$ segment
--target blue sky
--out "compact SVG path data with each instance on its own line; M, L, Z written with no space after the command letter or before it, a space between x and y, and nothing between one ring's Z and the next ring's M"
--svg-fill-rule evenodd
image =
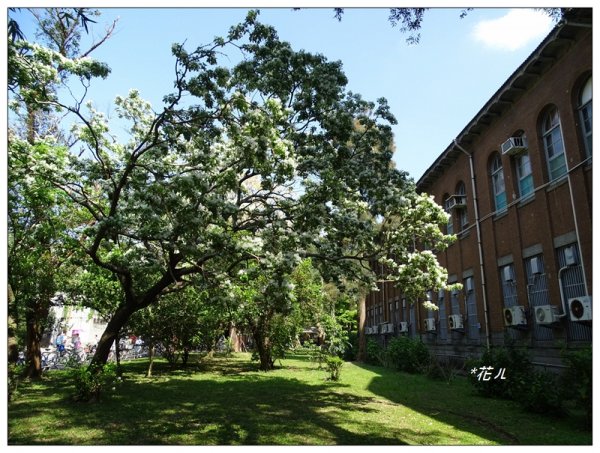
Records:
M417 179L462 130L500 86L540 43L554 24L546 17L527 16L525 9L474 9L462 20L459 8L434 8L426 13L419 44L411 45L406 42L407 36L388 23L388 8L347 8L341 22L334 20L332 8L304 8L295 12L289 7L261 8L260 21L276 26L281 38L290 42L294 48L321 53L331 60L341 60L349 81L348 88L369 100L385 97L398 121L394 129L397 150L394 157L398 167ZM174 60L169 49L172 43L186 41L189 49L210 42L213 37L225 35L230 26L244 20L246 8L163 8L104 8L92 36L100 34L105 25L119 17L116 33L93 53L94 57L109 64L113 72L106 81L94 80L88 96L99 110L111 115L113 98L135 88L159 110L162 96L172 90ZM20 24L29 38L31 34L24 13Z

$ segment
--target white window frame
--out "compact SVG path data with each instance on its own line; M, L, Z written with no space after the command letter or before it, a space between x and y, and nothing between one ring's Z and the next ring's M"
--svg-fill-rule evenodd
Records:
M544 114L542 125L542 139L547 161L549 180L554 181L564 177L567 173L567 166L564 143L559 112L557 108L554 106Z
M503 212L507 210L507 200L506 191L502 161L499 154L496 153L490 164L490 172L494 197L495 210L498 212Z

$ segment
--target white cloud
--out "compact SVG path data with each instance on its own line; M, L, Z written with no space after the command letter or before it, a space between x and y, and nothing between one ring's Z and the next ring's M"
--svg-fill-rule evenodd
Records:
M530 9L512 9L505 15L497 19L482 21L475 25L473 32L473 36L475 40L482 42L487 46L495 49L513 51L518 49L524 46L534 39L540 39L548 33L552 26L552 19L543 12Z

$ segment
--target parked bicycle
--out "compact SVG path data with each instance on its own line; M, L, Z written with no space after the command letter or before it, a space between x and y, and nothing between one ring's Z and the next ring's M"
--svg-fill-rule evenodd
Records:
M88 356L84 349L64 348L65 349L47 348L42 351L42 369L44 370L63 369L83 364L88 362Z

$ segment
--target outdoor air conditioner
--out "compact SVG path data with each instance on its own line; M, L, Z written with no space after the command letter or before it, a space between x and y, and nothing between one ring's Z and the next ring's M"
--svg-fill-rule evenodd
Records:
M527 326L527 320L524 306L519 305L514 306L510 307L504 309L504 317L505 325L510 327Z
M463 328L463 320L462 315L458 314L451 314L448 318L449 325L450 329L454 329L454 330Z
M426 332L432 332L436 330L435 319L436 318L428 318L424 319L424 328Z
M503 275L503 278L505 282L509 283L514 281L514 278L512 274L512 270L510 266L505 266L502 271Z
M568 300L569 313L571 321L592 321L592 296L582 296L580 297L572 298Z
M543 267L538 257L532 257L530 260L531 274L533 275L542 274L543 272Z
M365 327L364 331L365 333L365 335L370 335L371 333L371 328L369 327Z
M388 323L382 325L382 333L394 333L393 324Z
M408 332L408 323L406 322L399 322L398 326L398 330L400 333L404 333Z
M534 307L535 318L538 325L549 325L557 322L559 318L558 319L557 308L552 305L543 305L541 306Z
M511 137L507 140L501 145L502 153L504 155L510 155L517 154L521 152L526 151L528 148L527 144L527 140L525 136L519 137Z
M449 211L455 209L461 209L466 207L466 196L464 195L460 195L456 194L458 195L453 195L449 197L449 198L445 200L445 205L446 211Z

